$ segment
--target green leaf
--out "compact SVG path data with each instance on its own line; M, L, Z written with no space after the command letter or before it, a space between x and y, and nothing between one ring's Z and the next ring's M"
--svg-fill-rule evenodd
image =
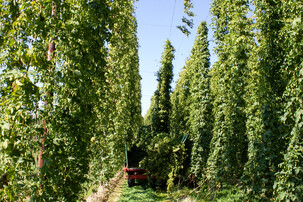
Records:
M295 174L298 175L299 173L303 173L303 167L298 167L296 168L295 169Z
M17 80L16 79L16 83L18 86L22 86L23 84L21 81Z
M78 70L74 70L74 72L77 76L81 76L82 75L80 71Z

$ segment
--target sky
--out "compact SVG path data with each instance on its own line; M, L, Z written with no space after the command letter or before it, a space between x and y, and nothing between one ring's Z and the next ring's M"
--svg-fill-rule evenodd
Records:
M184 11L183 0L140 0L135 3L136 9L136 15L138 24L139 52L139 60L140 74L142 78L141 83L142 97L141 101L142 107L142 115L145 115L150 106L150 100L154 93L157 87L156 73L159 69L161 65L160 62L162 54L164 50L164 43L166 39L170 40L175 49L175 58L173 61L174 71L174 79L171 86L174 88L175 84L184 65L186 60L189 56L194 43L197 28L202 21L207 21L209 32L208 38L210 43L211 63L212 64L216 61L216 57L213 51L214 45L212 38L213 32L210 26L211 20L211 16L209 12L211 3L211 0L192 0L194 7L192 10L195 14L194 21L194 27L191 31L191 35L188 37L175 27L182 24L182 17L185 16Z

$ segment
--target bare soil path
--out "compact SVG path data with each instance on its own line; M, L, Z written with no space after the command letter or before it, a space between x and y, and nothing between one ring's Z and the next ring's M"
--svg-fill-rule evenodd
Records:
M119 199L123 191L123 186L126 182L126 180L122 177L119 181L113 192L110 195L108 201L111 202L117 202Z
M97 192L92 194L86 198L86 202L101 202L108 201L108 200L112 193L113 194L114 194L116 190L116 188L122 181L123 183L123 171L117 173L115 177L110 180L107 184L101 184L98 189Z

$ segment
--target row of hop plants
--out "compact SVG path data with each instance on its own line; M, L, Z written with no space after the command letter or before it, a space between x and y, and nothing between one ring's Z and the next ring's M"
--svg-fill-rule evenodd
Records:
M152 99L151 105L145 117L145 139L149 138L155 143L151 146L140 143L149 155L142 161L143 165L160 175L167 185L168 190L172 190L173 186L181 182L185 184L192 183L196 186L207 185L210 189L214 187L222 189L230 184L240 186L242 199L299 201L303 199L302 178L302 122L302 18L301 14L302 2L285 0L277 1L252 1L242 0L232 1L214 0L211 5L212 25L214 32L214 40L217 45L215 51L218 57L218 61L210 67L206 22L202 22L198 29L196 38L191 54L188 59L173 91L170 86L172 75L173 48L168 40L165 45L158 77L158 87ZM180 140L189 135L185 142Z
M141 122L140 89L140 79L138 61L138 42L136 34L137 26L134 14L134 1L127 1L123 2L102 0L94 1L24 1L0 1L0 62L1 66L0 95L0 174L1 178L0 187L0 198L6 201L25 200L23 199L54 201L74 201L84 198L86 192L91 186L106 182L111 177L124 165L124 137L131 139Z

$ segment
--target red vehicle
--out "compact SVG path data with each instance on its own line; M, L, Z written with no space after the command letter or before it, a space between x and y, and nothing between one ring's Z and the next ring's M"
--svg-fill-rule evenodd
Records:
M144 151L140 150L141 149L135 146L134 145L128 153L127 147L126 136L125 138L125 156L124 175L125 173L124 178L127 179L128 185L130 187L134 186L135 184L135 180L144 180L155 179L155 177L151 176L152 177L148 176L147 170L144 168L140 168L136 167L139 166L139 162L143 159L146 154ZM130 162L129 159L128 160L129 155L130 155Z
M126 167L125 166L124 171L126 175L125 174L125 179L129 180L128 181L128 186L131 187L135 185L135 179L146 180L148 179L148 176L144 173L146 173L146 169L142 168L130 168Z

